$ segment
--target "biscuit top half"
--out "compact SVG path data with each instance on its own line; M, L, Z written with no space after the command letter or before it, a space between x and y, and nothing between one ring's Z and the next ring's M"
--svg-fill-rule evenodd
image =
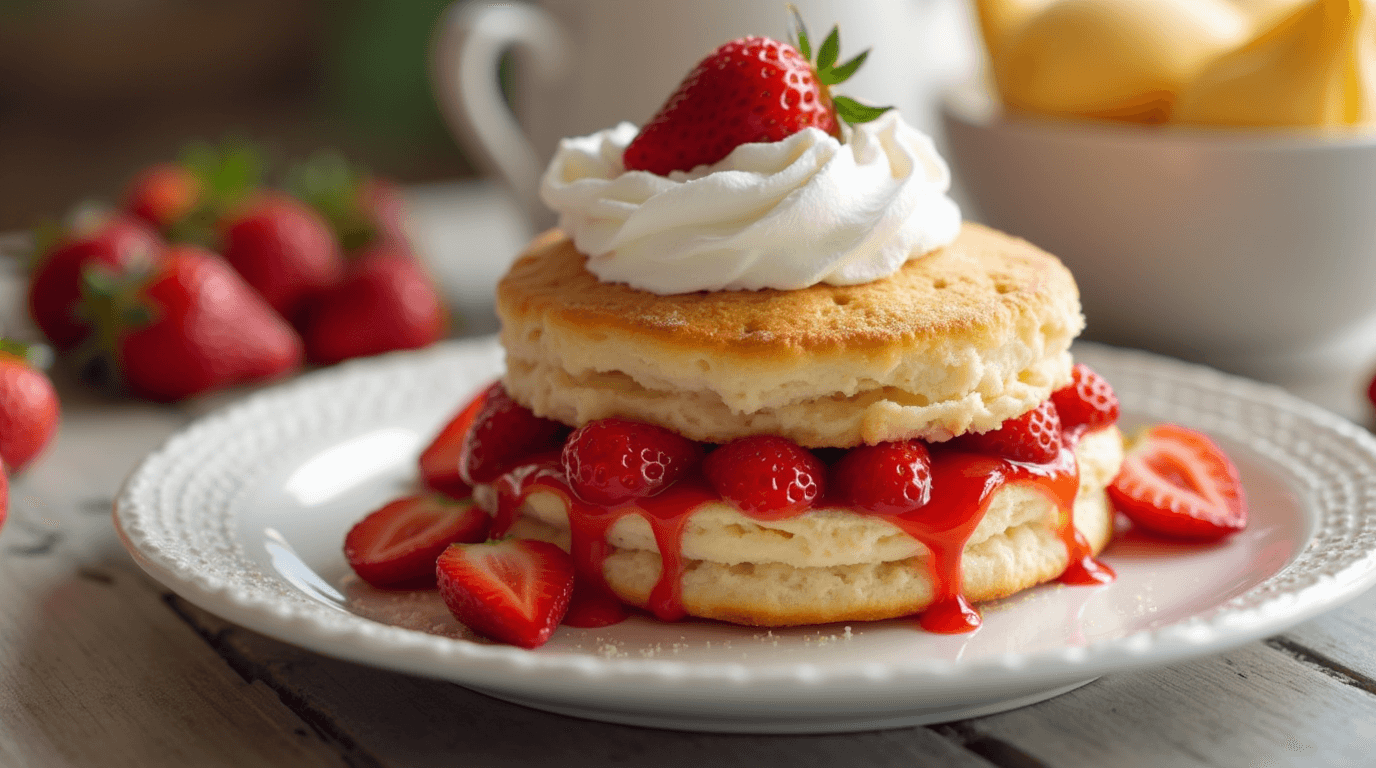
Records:
M811 447L852 445L915 437L933 440L996 428L1000 422L1031 409L1069 380L1069 344L1084 326L1075 282L1060 261L1024 241L969 222L952 245L910 261L892 276L862 285L660 295L600 281L585 268L586 258L556 229L537 238L498 285L497 306L508 363L507 386L513 396L539 414L574 425L613 415L657 423L700 441L721 442L749 434L783 434Z

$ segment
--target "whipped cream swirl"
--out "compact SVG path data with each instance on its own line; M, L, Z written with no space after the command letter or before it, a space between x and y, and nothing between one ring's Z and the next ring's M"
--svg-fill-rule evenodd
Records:
M893 274L908 260L952 242L960 230L961 212L948 194L950 171L930 139L891 111L872 122L853 127L845 143L812 127L778 142L740 145L719 163L664 177L642 171L625 171L621 156L638 131L629 122L585 137L563 140L542 180L541 198L560 215L559 225L589 259L586 267L603 282L619 282L662 295L706 290L797 289L821 283L844 285L864 283Z

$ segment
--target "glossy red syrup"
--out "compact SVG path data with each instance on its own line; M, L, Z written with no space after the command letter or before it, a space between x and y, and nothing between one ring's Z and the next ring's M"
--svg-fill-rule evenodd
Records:
M939 633L961 633L977 629L982 619L963 595L961 558L968 539L983 518L996 491L1010 483L1027 485L1047 495L1059 510L1058 533L1071 558L1061 581L1068 584L1102 584L1113 580L1113 571L1093 558L1087 543L1073 525L1073 502L1078 489L1078 469L1073 452L1079 433L1067 433L1058 458L1045 464L1020 463L995 456L936 447L932 451L932 493L928 503L896 512L879 514L931 551L927 563L934 586L934 600L918 620L923 629ZM627 514L641 515L649 524L661 554L661 573L647 601L647 608L660 620L675 621L686 616L680 592L685 565L681 547L688 518L702 505L723 500L696 472L658 495L614 506L586 503L570 489L557 457L546 453L498 479L498 509L493 522L492 537L501 537L510 529L524 500L538 489L558 495L567 507L578 583L566 623L577 627L601 627L621 621L628 613L603 580L603 566L612 549L606 540L613 525ZM781 519L776 510L746 514L762 521ZM848 500L829 496L818 501L818 506L845 506Z

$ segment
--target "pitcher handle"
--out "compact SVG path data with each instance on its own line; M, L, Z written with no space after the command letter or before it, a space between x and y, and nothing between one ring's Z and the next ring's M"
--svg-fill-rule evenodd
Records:
M499 59L509 49L523 56L536 83L550 84L566 76L569 56L568 39L554 18L542 9L525 3L506 4L456 2L446 11L438 27L432 51L432 82L443 117L463 148L481 170L504 181L536 229L552 224L552 215L539 200L538 191L542 163L527 133L521 128L504 97L499 84Z

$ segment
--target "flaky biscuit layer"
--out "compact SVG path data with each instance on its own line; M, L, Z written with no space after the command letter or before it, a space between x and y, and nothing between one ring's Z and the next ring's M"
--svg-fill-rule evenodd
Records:
M968 431L985 431L1032 408L1069 380L1069 345L1083 326L1077 290L1069 272L1053 257L1025 242L972 223L952 245L911 261L889 278L858 286L820 286L794 291L730 291L661 296L599 281L584 268L585 259L562 233L551 231L535 241L499 285L497 305L508 366L505 384L514 397L537 413L574 425L613 415L659 424L702 442L724 442L748 434L779 434L808 446L845 446L916 437L939 441Z

